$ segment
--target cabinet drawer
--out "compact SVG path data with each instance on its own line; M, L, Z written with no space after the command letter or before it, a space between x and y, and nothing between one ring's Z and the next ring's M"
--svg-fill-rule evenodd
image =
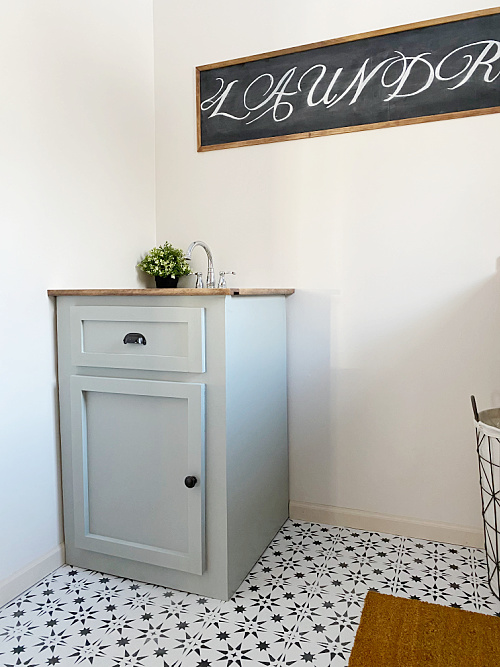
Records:
M71 311L71 357L73 366L83 366L200 373L205 371L205 308L164 307L90 306L72 306ZM141 334L140 343L124 342L125 337L130 333Z

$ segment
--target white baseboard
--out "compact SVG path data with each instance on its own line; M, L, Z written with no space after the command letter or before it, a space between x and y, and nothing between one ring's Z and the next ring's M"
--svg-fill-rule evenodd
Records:
M416 519L368 512L359 510L291 501L289 509L291 519L293 519L370 531L386 533L402 536L465 546L484 548L484 542L483 531L479 529L438 522L423 521Z
M40 558L32 562L25 567L6 579L0 581L0 608L62 565L65 561L64 545L61 544Z

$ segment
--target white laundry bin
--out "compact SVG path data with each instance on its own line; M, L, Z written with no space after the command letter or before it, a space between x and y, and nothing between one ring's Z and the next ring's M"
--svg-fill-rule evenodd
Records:
M500 408L489 409L478 412L474 396L471 397L475 421L477 450L479 463L480 481L486 557L487 557L488 577L490 587L495 596L500 599Z

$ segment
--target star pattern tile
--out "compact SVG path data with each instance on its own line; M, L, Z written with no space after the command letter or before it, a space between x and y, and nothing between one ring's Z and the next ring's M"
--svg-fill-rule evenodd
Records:
M232 598L226 602L64 565L0 610L0 667L43 667L53 665L61 667L240 667L258 665L273 667L347 667L367 591L372 590L500 616L500 603L488 588L485 556L482 550L369 532L288 520Z

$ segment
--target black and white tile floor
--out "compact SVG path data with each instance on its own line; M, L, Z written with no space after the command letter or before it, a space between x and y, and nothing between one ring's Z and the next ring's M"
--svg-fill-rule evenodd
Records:
M102 667L242 667L246 665L340 667L347 665L366 593L369 589L499 616L500 604L487 587L484 553L480 550L381 534L293 521L288 521L230 601L224 602L68 566L62 567L0 610L0 663L3 667L59 665L64 667L76 665Z

